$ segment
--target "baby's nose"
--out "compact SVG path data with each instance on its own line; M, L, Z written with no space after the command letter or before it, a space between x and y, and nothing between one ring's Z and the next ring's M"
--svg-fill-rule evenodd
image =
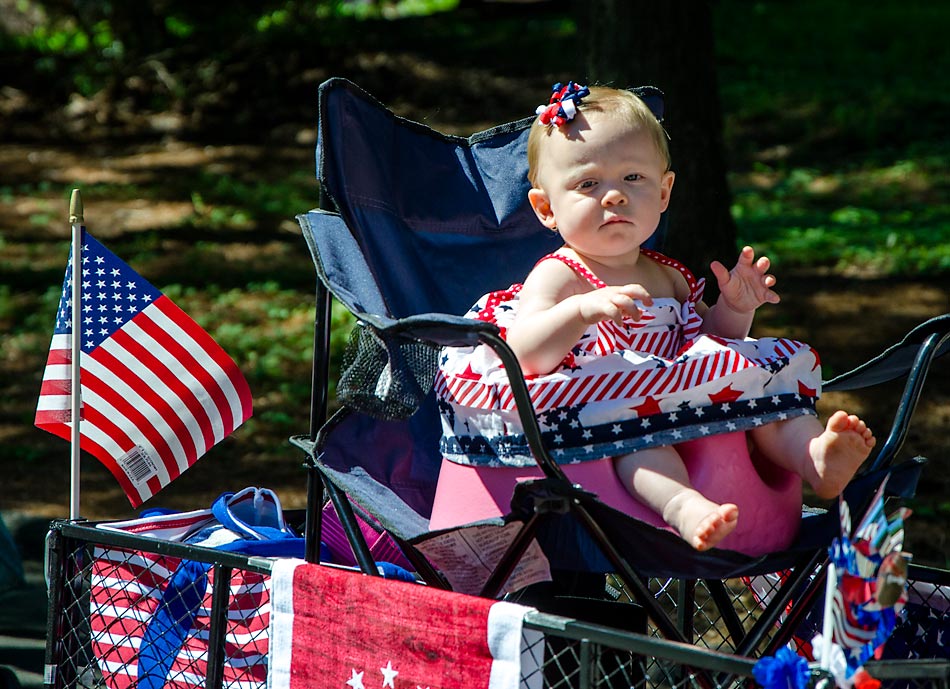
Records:
M627 200L625 194L618 188L614 187L607 190L603 196L603 205L608 206L625 204Z

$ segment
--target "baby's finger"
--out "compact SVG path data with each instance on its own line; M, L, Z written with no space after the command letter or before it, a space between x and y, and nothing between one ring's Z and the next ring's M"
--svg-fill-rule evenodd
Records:
M649 306L653 304L653 300L652 297L647 290L640 285L631 283L618 288L618 293L632 300L636 299L640 301L645 305Z
M774 290L768 289L765 294L764 300L769 303L776 304L780 302L780 296ZM772 283L774 285L774 278ZM772 286L768 285L770 287Z
M719 285L721 286L727 283L731 277L730 272L721 262L714 260L710 265L711 270Z
M756 267L759 271L763 273L767 272L770 266L770 260L767 256L762 256L755 263Z
M629 297L622 293L619 293L612 296L610 302L620 311L619 318L613 319L621 325L623 316L625 314L634 321L638 321L641 316L641 312L632 298ZM647 293L647 298L650 298Z

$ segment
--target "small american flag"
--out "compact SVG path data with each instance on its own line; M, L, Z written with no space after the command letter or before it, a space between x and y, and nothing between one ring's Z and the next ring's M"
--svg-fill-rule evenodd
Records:
M81 448L98 458L117 479L135 508L175 479L252 414L251 392L239 369L215 341L169 299L82 229L82 276L81 389ZM70 257L35 418L35 426L69 440L71 431L70 398L72 256Z

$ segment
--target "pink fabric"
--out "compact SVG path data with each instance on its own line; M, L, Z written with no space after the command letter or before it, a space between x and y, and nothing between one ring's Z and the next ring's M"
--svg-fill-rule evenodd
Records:
M323 508L321 520L321 534L320 539L328 548L332 555L332 563L353 567L358 565L337 513L332 503L328 502ZM357 516L360 529L376 562L388 562L410 570L412 567L393 538L376 523L371 523Z
M737 528L717 546L755 556L787 548L796 537L801 518L802 484L799 476L772 466L758 467L749 454L745 434L740 432L699 439L677 445L694 486L711 500L738 504L740 514ZM514 485L518 481L542 476L537 467L490 467L461 465L443 459L429 527L431 531L507 514ZM571 481L598 495L602 502L636 518L661 528L670 528L654 512L635 500L619 481L610 458L561 466Z

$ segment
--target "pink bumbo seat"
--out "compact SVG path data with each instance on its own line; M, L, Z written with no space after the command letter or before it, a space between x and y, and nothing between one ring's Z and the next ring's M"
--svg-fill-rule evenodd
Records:
M740 508L737 528L717 546L755 557L784 549L794 541L801 521L802 483L799 476L770 464L750 453L745 433L735 432L686 442L677 446L695 488L708 498L719 503L732 502ZM429 527L431 531L456 527L479 520L500 517L508 513L513 487L517 482L543 476L537 467L492 467L463 465L443 460L437 485ZM657 514L634 499L619 481L610 458L566 465L562 467L570 480L597 494L603 503L659 528L670 529Z

